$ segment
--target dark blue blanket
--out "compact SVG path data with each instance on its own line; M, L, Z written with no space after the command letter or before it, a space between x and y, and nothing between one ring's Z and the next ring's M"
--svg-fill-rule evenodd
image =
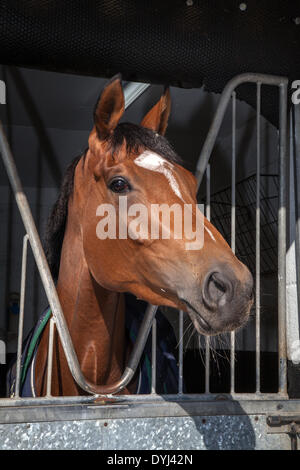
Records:
M157 327L156 374L156 393L161 394L170 394L178 392L178 368L176 358L176 339L172 328L165 316L158 310L156 316ZM34 328L30 332L23 344L21 364L21 379L20 396L25 397L31 397L35 396L34 370L35 364L35 359L42 332L47 323L49 316L49 307L46 308ZM135 342L146 308L146 303L142 301L137 301L133 295L126 294L126 333L128 341ZM136 393L141 394L146 394L151 393L151 370L152 338L150 333L141 359L138 371L138 388ZM7 377L7 390L8 396L14 396L15 391L16 369L16 360L10 368ZM34 340L38 337L36 344Z

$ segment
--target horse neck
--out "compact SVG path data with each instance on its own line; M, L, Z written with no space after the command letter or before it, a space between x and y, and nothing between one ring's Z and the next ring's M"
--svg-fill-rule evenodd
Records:
M101 384L109 383L119 379L123 371L126 351L125 342L124 298L122 294L104 289L93 278L86 263L83 250L80 227L76 221L78 211L76 207L77 202L76 193L76 179L73 197L69 204L67 225L62 248L59 277L57 285L57 290L73 343L83 373L90 382Z

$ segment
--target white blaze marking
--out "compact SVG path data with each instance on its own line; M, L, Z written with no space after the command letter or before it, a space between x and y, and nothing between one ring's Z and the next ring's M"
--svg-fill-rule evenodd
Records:
M212 240L216 242L216 240L211 231L205 226L204 227L209 234L212 239Z
M148 170L157 172L162 174L166 177L168 181L170 186L175 194L183 201L183 199L180 191L179 186L173 174L172 173L173 165L169 162L157 154L150 151L145 151L134 160L135 164Z
M169 162L159 155L150 151L146 150L134 160L135 164L143 168L163 174L167 179L174 193L184 202L177 182L173 174L172 173L173 165ZM216 240L211 231L205 226L204 227L212 240L216 242Z

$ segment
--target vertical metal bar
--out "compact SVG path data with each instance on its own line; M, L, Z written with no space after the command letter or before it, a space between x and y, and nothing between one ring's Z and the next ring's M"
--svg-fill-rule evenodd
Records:
M205 393L209 393L210 391L210 338L209 336L205 336ZM210 199L211 191L211 169L210 164L207 165L206 174L206 217L210 222L211 216L211 197Z
M232 95L232 162L231 203L231 248L234 254L235 253L236 247L236 236L235 238L236 230L236 166L236 92L233 92ZM235 389L235 332L231 332L230 337L230 381L231 393L234 393Z
M151 367L152 365L151 376L151 393L156 393L156 355L157 335L157 323L155 318L154 318L152 326L152 362Z
M210 338L209 336L205 336L205 393L209 393L210 391Z
M256 279L256 303L255 307L256 311L256 393L260 392L260 254L261 256L260 249L260 177L261 155L261 145L260 147L261 131L261 83L257 82L257 98L256 121L256 148L257 152L256 167Z
M207 165L206 174L206 217L210 222L211 218L211 200L210 196L211 188L211 169L210 164Z
M297 434L293 434L292 436L291 434L291 450L298 450L297 439Z
M47 371L47 381L46 396L49 397L51 396L52 373L53 359L53 350L54 332L54 328L55 322L53 318L51 316L49 330L48 350Z
M287 394L287 364L286 360L287 350L286 327L286 201L286 195L287 189L286 178L287 170L286 172L287 122L287 83L282 83L279 89L280 105L279 112L279 167L280 175L279 198L278 223L278 337L279 343L278 347L279 365L279 393Z
M294 160L294 176L295 198L295 211L296 219L295 217L296 229L295 243L296 249L296 257L297 279L297 288L298 310L300 307L300 108L299 104L293 106L293 111L294 117L293 128L294 150L293 154Z
M233 92L232 95L232 177L231 200L231 248L234 253L236 248L235 245L236 241L235 239L236 217L236 192L235 188L236 182L236 92Z
M179 312L179 368L178 389L178 393L181 394L183 393L183 312L181 309Z
M155 313L158 307L148 304L138 335L127 366L120 380L112 385L95 385L86 380L81 371L77 356L72 341L65 318L63 314L59 299L40 240L32 215L26 196L23 190L14 160L1 123L0 121L0 151L15 197L21 217L25 227L46 294L54 318L71 374L78 385L87 392L93 394L104 394L117 393L127 385L134 375L150 330Z
M20 301L20 310L19 315L18 334L17 354L16 371L16 375L15 396L19 398L20 388L21 364L22 349L23 335L24 315L25 293L26 282L27 254L28 242L29 238L27 234L23 238L22 264L21 273Z

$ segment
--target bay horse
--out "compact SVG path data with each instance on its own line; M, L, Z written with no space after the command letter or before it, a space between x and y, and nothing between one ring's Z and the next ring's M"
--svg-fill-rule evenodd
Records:
M186 250L186 238L152 239L145 234L137 238L113 238L99 239L96 235L98 221L97 209L100 204L111 204L118 213L119 197L126 195L130 204L141 203L148 207L152 204L190 204L196 209L197 182L194 176L180 164L179 159L164 136L170 112L170 94L167 88L156 105L146 114L140 125L119 122L125 110L121 78L118 74L107 84L101 94L94 111L94 126L89 137L87 151L70 166L65 177L60 195L49 220L46 251L50 267L57 280L57 291L83 375L93 384L107 384L116 382L122 374L131 345L126 343L124 329L125 302L123 293L129 293L154 305L175 307L188 313L197 331L207 336L234 330L246 324L252 303L253 279L247 267L239 261L216 228L204 217L204 246L197 250ZM57 332L54 339L52 383L52 395L70 396L83 394L71 376ZM45 395L49 325L47 325L41 338L35 361L35 384L37 396ZM135 389L133 385L125 389L124 393L133 393Z

